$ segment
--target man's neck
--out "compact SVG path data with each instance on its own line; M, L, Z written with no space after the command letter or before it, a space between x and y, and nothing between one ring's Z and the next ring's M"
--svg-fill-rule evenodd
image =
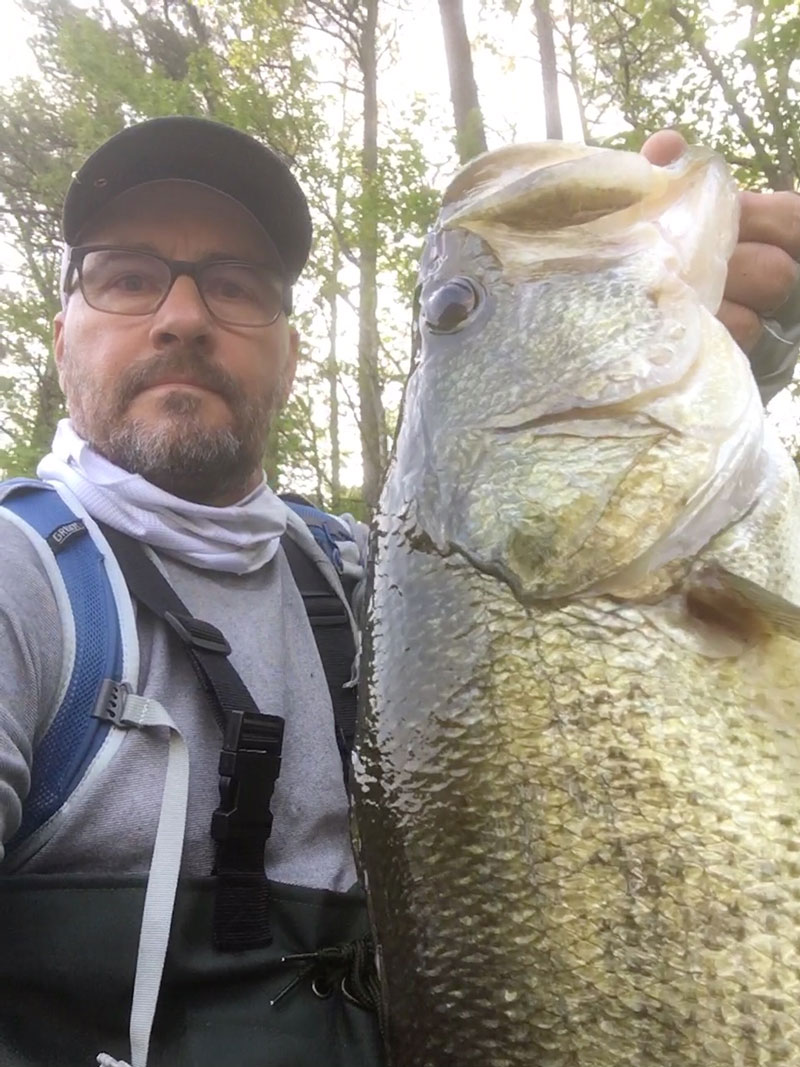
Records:
M261 471L255 471L243 484L228 489L208 499L195 501L213 507L224 507L234 505L245 498L257 488L261 481L262 476Z

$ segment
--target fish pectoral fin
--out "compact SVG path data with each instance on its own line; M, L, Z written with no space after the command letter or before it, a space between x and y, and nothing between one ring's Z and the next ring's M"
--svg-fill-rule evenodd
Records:
M765 634L777 634L800 641L800 605L792 602L718 563L709 563L691 574L685 587L686 604L690 615L708 624L721 627L748 643Z

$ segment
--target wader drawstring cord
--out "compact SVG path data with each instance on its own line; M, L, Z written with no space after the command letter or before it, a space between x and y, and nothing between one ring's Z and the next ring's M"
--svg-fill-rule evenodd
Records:
M270 1001L270 1006L275 1006L308 978L315 995L322 998L332 994L337 985L345 997L357 1006L378 1013L380 1004L380 988L375 964L374 945L371 937L367 935L352 942L345 942L308 953L297 953L282 957L281 962L285 964L302 964L300 968L287 984L282 987Z

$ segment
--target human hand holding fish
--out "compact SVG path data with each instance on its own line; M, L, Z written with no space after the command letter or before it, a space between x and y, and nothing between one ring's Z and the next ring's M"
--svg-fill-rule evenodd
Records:
M765 193L743 190L739 193L740 215L738 241L730 259L724 294L717 315L750 359L765 403L792 380L800 342L800 194L786 191ZM657 165L666 165L678 158L687 147L686 141L676 130L662 130L649 137L641 150L649 161Z
M390 1067L800 1067L800 607L800 484L797 470L766 419L749 363L715 315L738 238L739 194L722 159L696 147L663 168L636 154L551 143L507 147L473 160L452 181L421 260L416 361L407 388L396 452L378 509L353 784L355 841L366 880L382 978Z

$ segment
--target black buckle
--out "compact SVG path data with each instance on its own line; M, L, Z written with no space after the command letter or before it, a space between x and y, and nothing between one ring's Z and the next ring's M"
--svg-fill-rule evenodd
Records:
M349 629L349 619L343 604L337 595L332 592L328 594L303 594L304 605L312 628L346 625Z
M191 648L229 655L231 651L231 647L222 632L213 625L190 615L177 614L170 611L165 611L164 618L185 645Z
M273 818L270 808L270 801L280 773L284 718L247 711L231 711L228 716L227 726L219 763L221 804L212 817L211 830L212 838L218 842L248 838L264 843L271 833Z

